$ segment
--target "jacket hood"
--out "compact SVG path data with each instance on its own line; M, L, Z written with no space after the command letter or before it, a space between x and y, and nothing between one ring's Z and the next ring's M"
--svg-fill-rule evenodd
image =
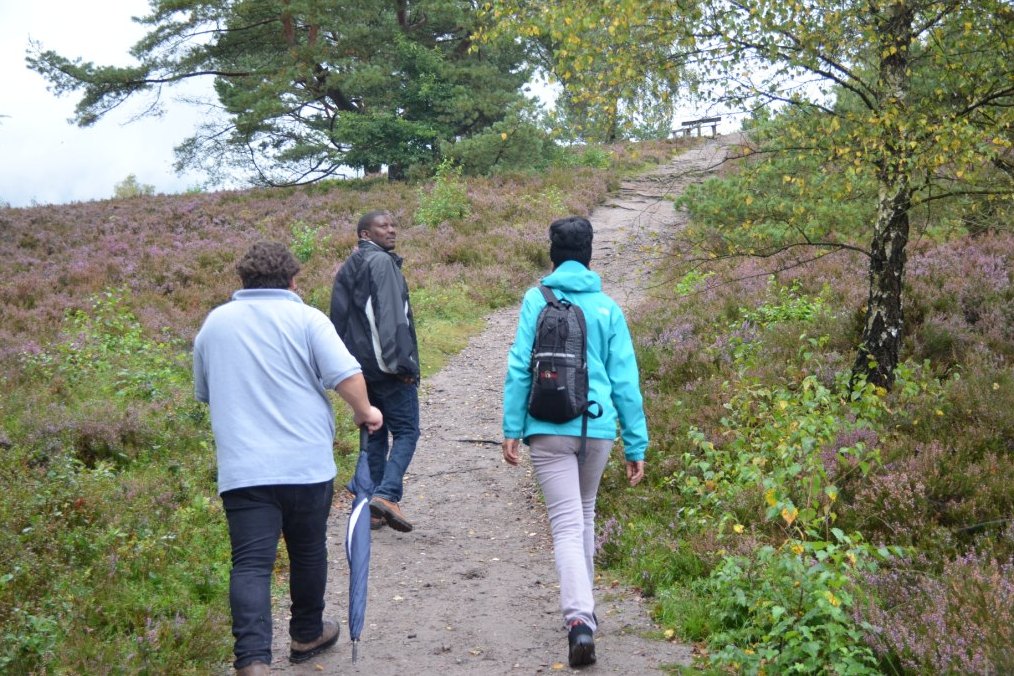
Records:
M560 264L553 272L542 279L542 283L548 287L564 291L579 292L598 292L602 290L601 279L598 274L590 270L579 262L568 260Z

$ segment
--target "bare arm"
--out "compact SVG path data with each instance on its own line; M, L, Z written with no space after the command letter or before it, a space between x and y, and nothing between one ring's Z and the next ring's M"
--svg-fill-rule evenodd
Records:
M380 411L369 402L364 378L360 372L341 381L336 385L335 390L338 394L351 408L354 416L354 421L357 426L365 425L370 432L374 432L383 425L383 417Z

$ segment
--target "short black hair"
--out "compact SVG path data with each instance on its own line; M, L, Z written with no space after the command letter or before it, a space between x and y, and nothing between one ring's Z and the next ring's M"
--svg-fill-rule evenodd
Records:
M254 244L235 265L245 289L289 289L293 279L300 270L299 263L284 244L268 241L262 241Z
M387 210L373 210L362 215L358 222L356 230L356 236L358 237L363 230L368 230L372 225L373 221L382 216L391 215L391 212Z
M550 257L555 268L565 261L572 260L582 263L585 267L589 267L592 253L593 228L590 222L585 217L571 216L553 221L549 227L550 249Z

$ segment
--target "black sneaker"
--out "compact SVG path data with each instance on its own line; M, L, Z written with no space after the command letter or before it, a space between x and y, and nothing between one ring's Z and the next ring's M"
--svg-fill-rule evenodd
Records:
M586 624L578 622L571 626L568 637L569 647L569 663L570 667L580 667L594 664L596 660L594 639L592 630Z

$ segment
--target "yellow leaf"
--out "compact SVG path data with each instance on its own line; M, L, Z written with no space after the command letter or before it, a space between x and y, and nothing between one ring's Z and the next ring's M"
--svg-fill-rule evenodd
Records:
M790 508L785 508L781 511L781 515L788 525L792 526L791 525L796 519L798 515L798 510L794 507Z
M791 550L794 554L798 555L802 555L804 551L804 547L798 543L791 546Z
M746 206L752 204L753 200L752 196L748 195L747 195L745 199Z
M503 132L501 134L501 139L504 141L506 141L508 136L507 133Z
M675 634L674 630L670 629L666 629L664 633L665 638L670 640L674 638Z
M557 662L552 664L551 668L554 670L559 671L564 669L565 667L563 663Z
M744 532L744 526L741 524L735 524L733 527L733 531L737 533L738 534L740 534Z
M775 489L768 489L765 493L765 499L768 505L773 507L777 502L775 495Z

